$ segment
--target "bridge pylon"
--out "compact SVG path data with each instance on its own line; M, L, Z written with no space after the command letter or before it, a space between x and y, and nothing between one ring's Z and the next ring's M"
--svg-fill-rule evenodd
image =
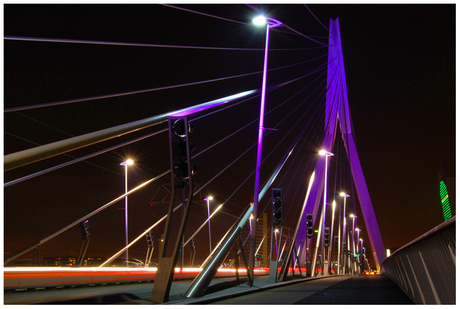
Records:
M374 259L379 272L381 264L385 258L385 250L376 218L362 169L356 147L353 135L353 129L349 107L346 81L339 22L338 17L336 20L330 19L329 38L328 65L325 122L325 135L322 148L329 151L333 148L337 133L338 126L340 126L341 133L347 155L351 168L354 183L360 204ZM313 221L320 217L319 208L324 187L325 168L325 164L324 160L318 160L315 172L317 176L312 192L317 194L312 194L307 202L305 213L309 213L313 214ZM306 242L301 240L306 240L306 219L304 215L297 238L301 253L300 260L306 262Z

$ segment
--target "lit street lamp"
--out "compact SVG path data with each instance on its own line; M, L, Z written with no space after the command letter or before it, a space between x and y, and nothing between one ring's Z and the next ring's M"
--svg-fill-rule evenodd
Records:
M129 266L128 259L128 248L127 250L128 244L128 197L126 194L125 199L125 243L126 247L125 256L125 262L127 268ZM127 160L122 162L119 164L125 167L125 195L128 191L128 166L134 164L133 160L129 159Z
M334 228L335 214L336 202L334 199L332 206L332 218L330 239L334 239ZM331 243L329 246L328 258L329 272L330 275L332 269L331 265L332 245Z
M268 58L269 36L269 29L275 27L282 26L282 23L274 19L265 17L261 15L253 19L253 23L258 26L266 25L266 38L264 60L263 75L261 96L260 113L259 124L258 143L256 164L254 197L253 212L255 220L253 228L257 231L257 219L258 215L257 211L259 194L260 174L262 147L264 124L264 114L265 104L266 84L267 66ZM251 244L248 265L249 263L249 277L253 279L253 274L255 262L255 255L256 237L257 233L253 233L251 239ZM250 286L252 286L254 282L250 282Z
M353 255L352 266L353 264L352 271L354 275L355 273L355 266L354 257L356 253L355 238L355 218L357 218L358 217L352 214L350 216L352 219L352 247Z
M278 244L278 236L277 238L279 231L277 228L274 231L275 244L276 256L277 260L279 260Z
M211 235L210 218L210 206L209 204L212 199L213 201L213 197L211 196L208 197L203 200L207 201L207 206L208 222L209 240L209 245L210 253L212 253L211 239Z
M341 239L345 239L346 231L346 198L351 196L341 191L340 195L344 200L344 204L342 229L342 233L340 236L340 229L339 232L339 240L338 238L339 245L338 254L340 257L340 259L338 259L338 267L339 269L342 261L343 265L343 269L342 273L345 274L345 258L344 253L343 251L341 256L341 251L343 247L342 242L346 242Z
M363 258L364 260L363 247L363 243L364 241L361 237L359 240L361 244L361 245L358 251L360 255L359 256L358 258L359 262L359 266L361 263L362 260L363 262L362 264L364 264L364 263ZM363 267L363 268L362 270L360 265L359 267L360 271L360 274L364 268L364 265L362 265Z
M325 232L326 210L327 186L327 181L328 161L328 157L333 156L334 156L334 154L323 149L319 151L320 156L325 156L325 167L324 180L325 178L324 185L323 207L322 223L321 242L322 250L321 259L322 263L321 274L324 275L324 265L325 251L324 242Z
M359 254L359 238L360 240L359 235L361 230L358 228L355 229L357 233L356 244L356 250L355 259L356 257L359 262L359 257L356 256L356 254ZM358 275L359 273L359 263L355 262L356 264L355 268L358 270Z
M249 219L250 227L250 234L252 237L252 220L254 219L253 214L252 212Z
M359 235L361 230L358 228L355 229L357 233L356 249L356 250L359 254L359 239L360 239Z

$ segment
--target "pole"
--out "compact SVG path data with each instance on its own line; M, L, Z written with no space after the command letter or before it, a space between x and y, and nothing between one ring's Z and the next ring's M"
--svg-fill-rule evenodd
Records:
M312 266L311 267L312 271L311 273L311 277L314 277L315 275L316 270L317 266L316 267L316 262L318 251L319 245L321 241L322 229L323 213L321 210L321 215L320 219L319 230L316 242L315 251L313 258Z
M253 278L255 262L255 253L256 241L257 229L258 207L258 201L260 178L261 159L262 153L263 134L264 124L264 114L265 104L266 84L267 66L268 58L269 34L270 25L267 23L266 34L265 52L264 59L263 76L261 96L260 111L259 123L258 142L256 165L254 194L253 215L254 219L253 230L254 231L251 236L251 242L249 258L248 262L249 266L250 277L249 284L252 288L253 284L252 279Z
M352 246L353 250L352 265L353 265L352 270L353 276L355 273L355 266L354 257L356 253L355 240L355 220L356 216L354 215L353 215L352 232Z
M342 252L341 234L342 218L341 211L341 204L339 201L339 207L338 214L339 212L338 227L338 243L337 262L337 274L339 275L341 272L341 256Z
M327 189L327 179L328 161L328 157L334 154L330 153L325 153L325 169L324 180L325 178L324 186L323 207L323 213L321 241L321 253L322 251L321 260L321 266L322 264L321 274L324 275L324 271L325 251L325 244L324 240L325 234L324 236L325 230L326 213L326 209Z
M346 242L345 238L346 234L346 198L350 195L345 194L343 195L344 201L343 220L343 225L342 229L343 233L342 233L344 241L341 242L340 245L343 246L342 242L344 243ZM343 260L342 258L343 266L343 274L345 274L346 263L345 256L346 258L345 251L344 249L343 252Z
M128 196L126 195L125 198L125 245L127 248L128 244ZM128 191L128 164L126 161L124 165L125 167L125 195ZM128 249L126 249L125 256L125 261L126 267L129 267L128 258Z
M330 242L328 256L328 274L330 274L332 269L331 263L332 261L331 257L332 253L332 244L331 240L335 239L334 238L334 229L335 211L336 204L335 199L333 202L332 219L330 235Z
M209 196L207 199L207 206L208 222L208 226L209 242L209 247L210 253L212 253L211 238L211 234L210 217L210 211Z

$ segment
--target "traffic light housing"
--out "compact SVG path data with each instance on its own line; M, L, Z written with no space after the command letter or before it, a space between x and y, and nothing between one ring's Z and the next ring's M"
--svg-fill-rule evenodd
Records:
M324 240L325 246L329 246L330 234L330 229L329 227L325 227Z
M307 238L312 238L313 236L313 215L311 214L307 214L306 217L306 230Z
M282 189L280 188L273 188L272 191L272 213L273 225L281 225L282 223L283 218L282 209Z
M90 233L88 231L88 224L87 226L88 220L86 220L79 223L80 235L81 233L82 240L87 240Z
M338 249L338 236L334 236L334 248Z
M192 176L197 172L197 167L190 162L187 162L187 147L189 152L192 152L196 147L190 142L187 144L186 138L187 132L190 133L194 130L191 125L187 120L187 126L184 119L178 119L174 121L171 129L174 134L171 134L171 147L174 179L175 177L174 184L176 188L183 188L189 179L191 175L189 175L189 163Z
M147 243L149 248L153 247L153 241L150 230L146 235L146 237Z

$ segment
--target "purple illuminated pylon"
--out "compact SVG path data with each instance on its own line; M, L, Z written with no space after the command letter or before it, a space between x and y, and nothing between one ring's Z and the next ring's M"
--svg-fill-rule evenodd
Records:
M374 258L378 271L380 270L380 266L385 258L385 251L377 222L363 173L352 133L352 126L349 108L343 56L339 23L338 19L334 20L330 19L330 27L328 69L326 103L325 135L322 147L325 149L332 149L336 138L337 126L339 123L342 134L342 137L351 167L354 183L361 207ZM317 176L317 179L312 189L312 193L307 203L306 209L305 213L312 213L314 223L317 217L326 175L325 174L325 160L319 160L315 171ZM302 218L302 221L296 242L301 244L300 253L300 259L302 263L306 263L306 218ZM316 265L311 265L312 268Z

